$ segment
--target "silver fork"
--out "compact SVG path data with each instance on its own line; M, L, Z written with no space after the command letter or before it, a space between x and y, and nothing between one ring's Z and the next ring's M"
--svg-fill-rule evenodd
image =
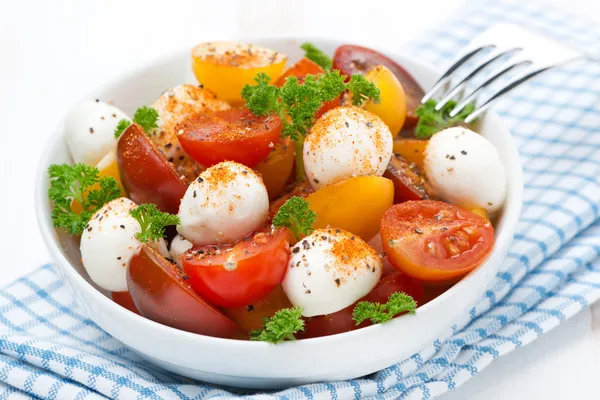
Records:
M425 103L441 91L441 98L437 103L435 109L439 111L452 99L458 102L448 115L453 118L470 103L475 102L475 108L464 121L468 123L476 119L494 103L507 93L533 78L551 69L577 60L590 59L587 55L578 52L559 43L515 25L505 24L499 24L493 26L473 40L464 51L422 98L421 103ZM477 99L484 89L503 76L512 72L515 76L509 82L478 104ZM480 57L485 54L484 59L468 71L465 76L454 83L455 73L470 60ZM482 83L469 91L467 86L474 78L483 76L485 71L495 64L501 64L488 75Z

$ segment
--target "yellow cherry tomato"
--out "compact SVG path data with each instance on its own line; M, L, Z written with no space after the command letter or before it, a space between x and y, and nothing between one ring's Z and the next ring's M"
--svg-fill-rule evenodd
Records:
M471 212L484 218L488 220L489 220L489 216L487 212L484 208L475 208L470 210Z
M330 227L344 229L359 236L367 242L379 232L381 219L385 211L392 206L394 198L394 184L388 179L375 176L362 176L348 179L344 181L322 188L306 197L310 204L310 208L318 214L314 225L315 229Z
M267 158L256 166L255 170L261 175L269 196L269 200L274 200L282 194L286 187L286 184L291 174L294 164L294 144L287 138L275 145L273 150L267 157Z
M287 58L284 54L263 47L233 42L208 42L197 45L192 51L192 67L198 81L207 88L214 92L217 96L233 105L239 105L243 103L240 92L246 84L255 84L254 79L258 73L266 73L273 82L282 74Z
M388 126L393 136L396 137L404 124L406 116L406 107L407 109L406 95L402 85L393 73L387 67L379 65L372 68L365 76L365 78L376 85L380 90L381 101L377 103L370 101L365 105L365 109L378 115Z
M393 152L402 156L409 162L413 162L422 170L424 170L424 152L428 142L427 140L410 139L402 138L396 138L393 143Z

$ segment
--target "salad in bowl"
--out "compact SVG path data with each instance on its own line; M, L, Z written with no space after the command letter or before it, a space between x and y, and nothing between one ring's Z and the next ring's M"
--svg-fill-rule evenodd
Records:
M422 104L423 89L416 79L430 85L436 76L408 58L390 57L370 48L345 44L262 41L258 43L207 42L135 75L128 75L77 104L66 116L40 170L38 204L42 232L58 259L59 270L89 316L107 331L149 359L173 371L192 377L242 386L269 387L283 384L354 377L386 367L430 340L479 295L505 253L518 215L520 182L516 151L495 115L469 125L464 122L472 107L451 118L452 102L437 111L434 99ZM409 346L381 352L401 330ZM360 347L351 369L342 350L350 345ZM314 350L325 357L317 368L304 360ZM295 356L299 361L277 369L279 360ZM179 71L187 64L193 72L194 84ZM185 357L191 351L203 351L203 358ZM242 360L234 365L219 361L221 357ZM156 346L157 341L166 341L171 347Z

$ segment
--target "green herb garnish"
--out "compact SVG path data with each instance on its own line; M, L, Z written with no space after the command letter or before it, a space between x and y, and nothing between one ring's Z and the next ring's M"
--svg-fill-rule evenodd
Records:
M137 109L134 114L133 122L141 126L147 135L150 131L150 130L158 127L157 123L159 116L158 112L153 108L144 106ZM118 139L123 132L131 125L131 121L125 119L121 119L115 129L114 136Z
M396 292L390 296L387 303L383 304L366 301L359 302L355 307L353 313L353 318L357 326L369 318L373 324L388 322L397 315L404 312L415 313L417 306L416 301L410 296L402 292Z
M317 64L322 67L326 71L331 69L332 65L332 59L328 55L311 43L305 42L300 46L305 52L305 57L309 59Z
M310 203L305 199L297 196L293 196L280 207L272 222L275 227L286 227L291 230L297 240L300 240L302 235L308 235L314 230L313 225L317 215L314 211L310 209Z
M304 329L305 322L302 318L302 307L293 307L280 310L271 317L265 318L262 329L254 330L250 332L250 339L256 341L264 341L275 344L279 343L286 340L295 340L294 334Z
M450 118L449 114L457 104L456 102L451 100L438 111L434 110L437 103L435 100L431 99L421 105L416 109L415 113L419 118L418 122L415 128L415 136L418 138L428 138L446 128L458 125L464 121L475 109L475 104L467 104L456 116Z
M157 209L156 204L146 203L148 204L143 204L131 210L130 213L138 222L141 228L141 232L136 233L136 237L142 242L146 242L158 240L164 237L166 225L167 226L180 224L180 220L178 216L163 212Z

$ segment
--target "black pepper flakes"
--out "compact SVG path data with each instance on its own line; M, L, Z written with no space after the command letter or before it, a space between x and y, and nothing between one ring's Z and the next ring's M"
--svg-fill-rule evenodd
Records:
M448 228L447 227L444 227L440 228L440 232L441 230L443 232L448 230Z
M95 102L99 103L101 101L97 98L96 97Z
M167 149L171 148L172 147L172 143L170 142L164 145L166 146L163 146Z
M193 192L193 198L196 198L197 197L197 193L195 189Z
M89 232L92 231L92 227L90 226L89 226L85 229Z
M370 128L374 126L373 125L371 122L366 122L366 126Z
M202 183L204 181L203 178L199 177L198 177L196 181L199 183Z
M125 229L125 225L120 225L121 230L122 229Z
M292 249L292 253L297 254L300 250L300 248L299 247L295 247Z
M305 292L305 294L311 294L311 290L309 289L308 288Z
M93 127L91 127L90 126L89 131L92 135L94 132L94 131Z
M327 236L323 235L322 237L321 235L321 239L324 241L328 240L327 239Z
M182 279L184 280L188 280L189 278L190 277L186 275L182 275Z
M337 287L340 287L341 283L341 280L338 278L336 278L335 281Z
M179 158L180 162L182 160L184 160L185 156L181 155Z
M247 175L248 173L248 171L247 170L243 170L242 173L242 174Z
M455 160L455 156L453 155L452 155L448 158L451 160Z
M414 230L415 233L419 234L423 234L423 230L417 227L415 227Z
M314 183L318 184L319 182L320 181L316 178L313 179Z
M118 255L117 260L121 260L122 258L123 257L119 256Z
M173 157L169 157L168 160L169 162L173 162L174 160L174 158Z
M254 310L254 306L251 304L247 306L247 311L249 312Z
M461 150L461 154L466 155L467 155L467 152L465 150Z
M310 245L307 240L303 240L302 243L303 249L306 250L310 249Z
M348 129L350 127L349 123L346 121L345 120L345 125Z

